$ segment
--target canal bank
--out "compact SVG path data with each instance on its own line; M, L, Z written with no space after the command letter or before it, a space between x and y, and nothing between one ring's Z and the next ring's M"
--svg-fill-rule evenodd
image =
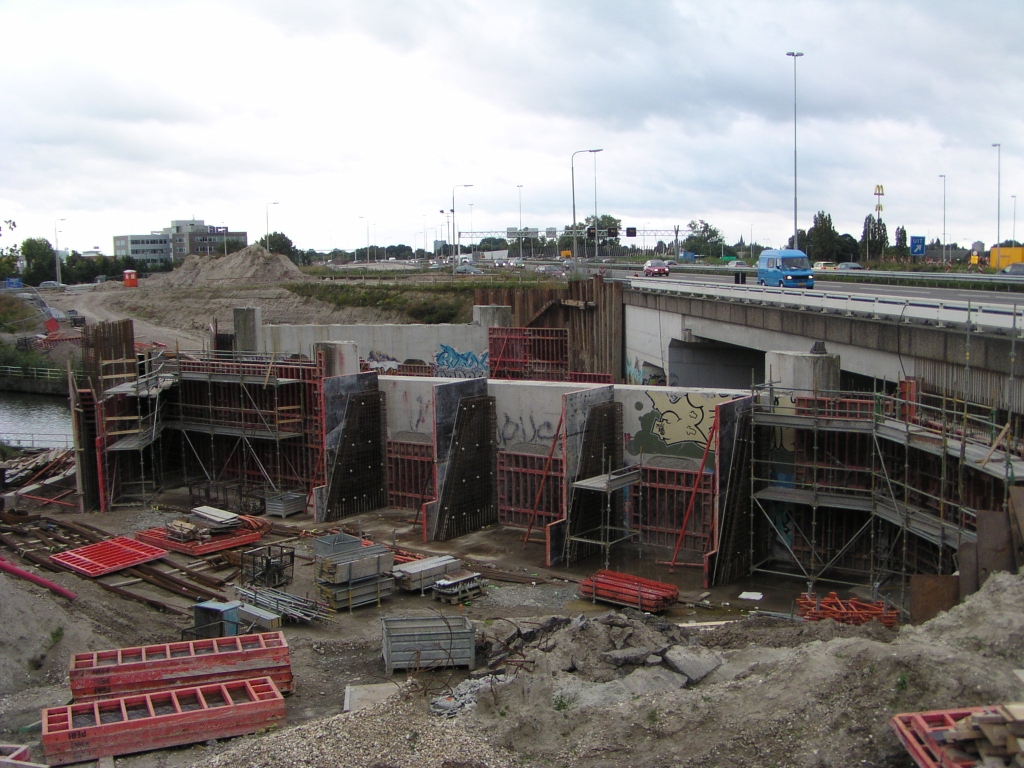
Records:
M72 421L69 403L66 393L56 395L0 390L0 440L8 445L29 448L66 448L72 446Z

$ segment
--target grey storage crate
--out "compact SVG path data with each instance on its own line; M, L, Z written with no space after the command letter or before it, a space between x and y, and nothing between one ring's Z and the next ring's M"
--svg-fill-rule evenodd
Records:
M431 616L427 617L382 617L383 656L387 674L392 674L395 669L431 669L464 666L471 670L475 667L475 628L466 616Z
M422 591L429 590L437 579L462 568L461 561L447 555L442 555L418 560L394 566L393 572L398 588L409 591Z
M391 577L371 578L339 585L316 583L316 589L318 598L335 610L347 609L351 610L364 605L373 604L379 604L382 599L390 595L394 590L394 581Z
M318 582L328 584L343 584L374 576L380 576L391 572L394 562L394 553L382 545L374 545L342 553L326 558L315 558L315 577Z
M328 557L361 547L361 540L357 537L342 533L329 535L315 538L312 543L315 557Z
M267 515L278 516L284 518L305 511L306 507L306 496L302 494L291 492L273 496L268 496L265 501L265 510Z

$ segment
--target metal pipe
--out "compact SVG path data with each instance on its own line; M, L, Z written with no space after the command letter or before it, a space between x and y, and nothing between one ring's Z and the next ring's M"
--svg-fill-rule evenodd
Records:
M37 585L45 588L69 600L75 600L78 595L56 583L27 571L0 557L0 570L31 582Z

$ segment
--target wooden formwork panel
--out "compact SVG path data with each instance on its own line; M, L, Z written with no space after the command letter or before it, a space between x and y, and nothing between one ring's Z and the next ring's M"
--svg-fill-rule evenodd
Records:
M388 504L393 507L419 510L423 502L427 500L433 473L433 446L429 443L411 442L388 440L387 445L387 470Z
M112 698L42 710L42 744L44 753L51 766L95 760L101 757L123 755L251 733L285 720L285 701L271 678L258 678Z
M540 528L563 516L563 462L561 457L552 457L550 467L544 480L547 454L498 452L498 507L499 521L504 525L525 527L530 524L536 502L536 526Z
M282 694L294 690L288 643L281 631L246 635L116 649L75 654L71 659L69 677L72 694L76 702L178 687L260 677L271 677Z

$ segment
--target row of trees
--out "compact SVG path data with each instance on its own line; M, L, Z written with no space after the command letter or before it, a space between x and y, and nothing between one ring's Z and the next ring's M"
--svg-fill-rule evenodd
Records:
M18 275L17 264L20 256L26 264L21 272L22 280L29 285L38 285L42 282L56 280L56 251L46 238L28 238L18 246L13 246L3 250L0 260L0 279ZM170 265L136 261L130 257L105 257L86 258L76 251L72 251L61 265L60 281L66 284L92 283L97 276L119 277L127 268L142 272L169 271Z

